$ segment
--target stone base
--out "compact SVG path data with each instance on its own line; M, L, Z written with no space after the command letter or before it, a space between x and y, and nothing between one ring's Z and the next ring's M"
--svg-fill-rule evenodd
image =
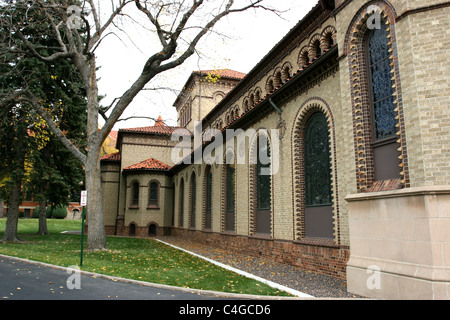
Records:
M388 273L382 270L385 267L377 268L384 263L380 261L365 261L364 267L357 267L353 265L348 265L347 270L347 290L352 293L367 297L378 299L401 300L446 300L450 299L450 281L435 281L412 276L407 276L400 273ZM349 261L349 263L354 263L354 261ZM367 269L365 265L370 265Z
M450 186L434 186L431 187L412 188L390 191L352 195L345 197L349 204L350 258L347 264L347 288L349 292L369 297L383 299L450 299Z

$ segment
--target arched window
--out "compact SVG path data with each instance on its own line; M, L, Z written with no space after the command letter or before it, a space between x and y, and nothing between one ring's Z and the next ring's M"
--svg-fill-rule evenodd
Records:
M140 187L139 186L139 182L135 181L134 181L131 186L131 199L130 206L133 207L139 207L139 191Z
M212 168L209 164L205 169L206 175L205 179L206 177L205 202L205 229L210 230L212 227L212 191L213 185Z
M227 155L225 169L226 170L225 174L226 184L226 193L225 228L226 231L235 231L235 167L234 162L229 159L233 159L233 155L230 153Z
M372 144L374 163L374 177L375 181L395 178L399 178L398 142L396 144L396 117L391 76L390 55L388 41L387 25L382 23L380 28L375 28L368 33L366 41L366 50L369 84L370 91L369 98L371 104Z
M256 158L257 156L256 169L256 197L257 203L255 217L255 232L259 234L271 234L271 175L270 168L271 164L270 157L271 157L270 150L270 146L267 137L263 135L260 135L257 140L257 151Z
M330 152L328 124L325 115L321 112L316 112L310 116L306 123L304 138L305 143L304 148L304 168L305 199L305 236L317 238L333 238L333 214L331 184L331 173Z
M171 194L172 205L171 218L171 226L175 226L175 185L176 184L172 183Z
M184 221L184 181L182 177L180 184L179 191L179 227L183 227Z
M192 172L191 181L191 198L190 217L190 226L191 228L195 228L196 210L196 195L197 191L196 184L196 177L195 172Z
M148 207L153 208L158 208L159 206L159 183L155 181L151 181L149 185L149 192Z

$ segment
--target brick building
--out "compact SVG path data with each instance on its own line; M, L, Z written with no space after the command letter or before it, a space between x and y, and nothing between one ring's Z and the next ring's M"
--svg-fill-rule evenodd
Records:
M366 297L450 299L450 76L450 36L450 2L441 0L405 1L322 0L259 62L246 75L230 70L194 71L174 104L178 113L178 127L168 127L160 118L153 126L119 130L117 145L119 153L103 157L102 162L105 226L108 234L145 235L171 234L254 255L261 255L346 280L349 291ZM228 130L243 130L247 138L218 139L217 133L225 134ZM175 131L187 143L180 148L180 141L170 139ZM205 161L205 154L213 156L216 161ZM227 161L240 157L246 161ZM260 174L267 168L271 174ZM198 120L202 127L194 127Z

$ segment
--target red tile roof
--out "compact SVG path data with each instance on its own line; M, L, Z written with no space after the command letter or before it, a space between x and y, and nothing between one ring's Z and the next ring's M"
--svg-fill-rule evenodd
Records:
M168 170L172 167L158 160L153 158L148 158L150 159L145 160L133 165L127 167L122 170Z
M153 126L140 127L132 128L119 129L119 132L122 133L126 132L131 133L144 133L153 134L170 135L176 130L180 130L180 134L181 133L188 135L192 135L190 131L183 127L177 127L167 126L164 122L161 116L159 116L157 120Z
M202 75L214 74L224 78L241 79L242 79L247 75L244 73L228 69L218 69L216 70L201 70L193 72Z
M120 154L121 153L118 152L114 153L102 156L100 159L102 161L120 161Z

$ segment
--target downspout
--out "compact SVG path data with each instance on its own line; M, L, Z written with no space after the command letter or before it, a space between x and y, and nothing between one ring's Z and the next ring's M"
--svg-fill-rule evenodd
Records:
M115 225L114 235L117 235L117 226L120 209L120 201L121 191L122 173L122 157L120 157L119 168L118 187L118 193L116 214Z
M202 81L200 80L202 80L200 77L199 84L199 102L198 117L198 121L201 121L201 106L202 96L202 92L201 87Z
M272 100L273 99L269 98L269 102L272 106L277 112L281 117L282 112L278 107Z

